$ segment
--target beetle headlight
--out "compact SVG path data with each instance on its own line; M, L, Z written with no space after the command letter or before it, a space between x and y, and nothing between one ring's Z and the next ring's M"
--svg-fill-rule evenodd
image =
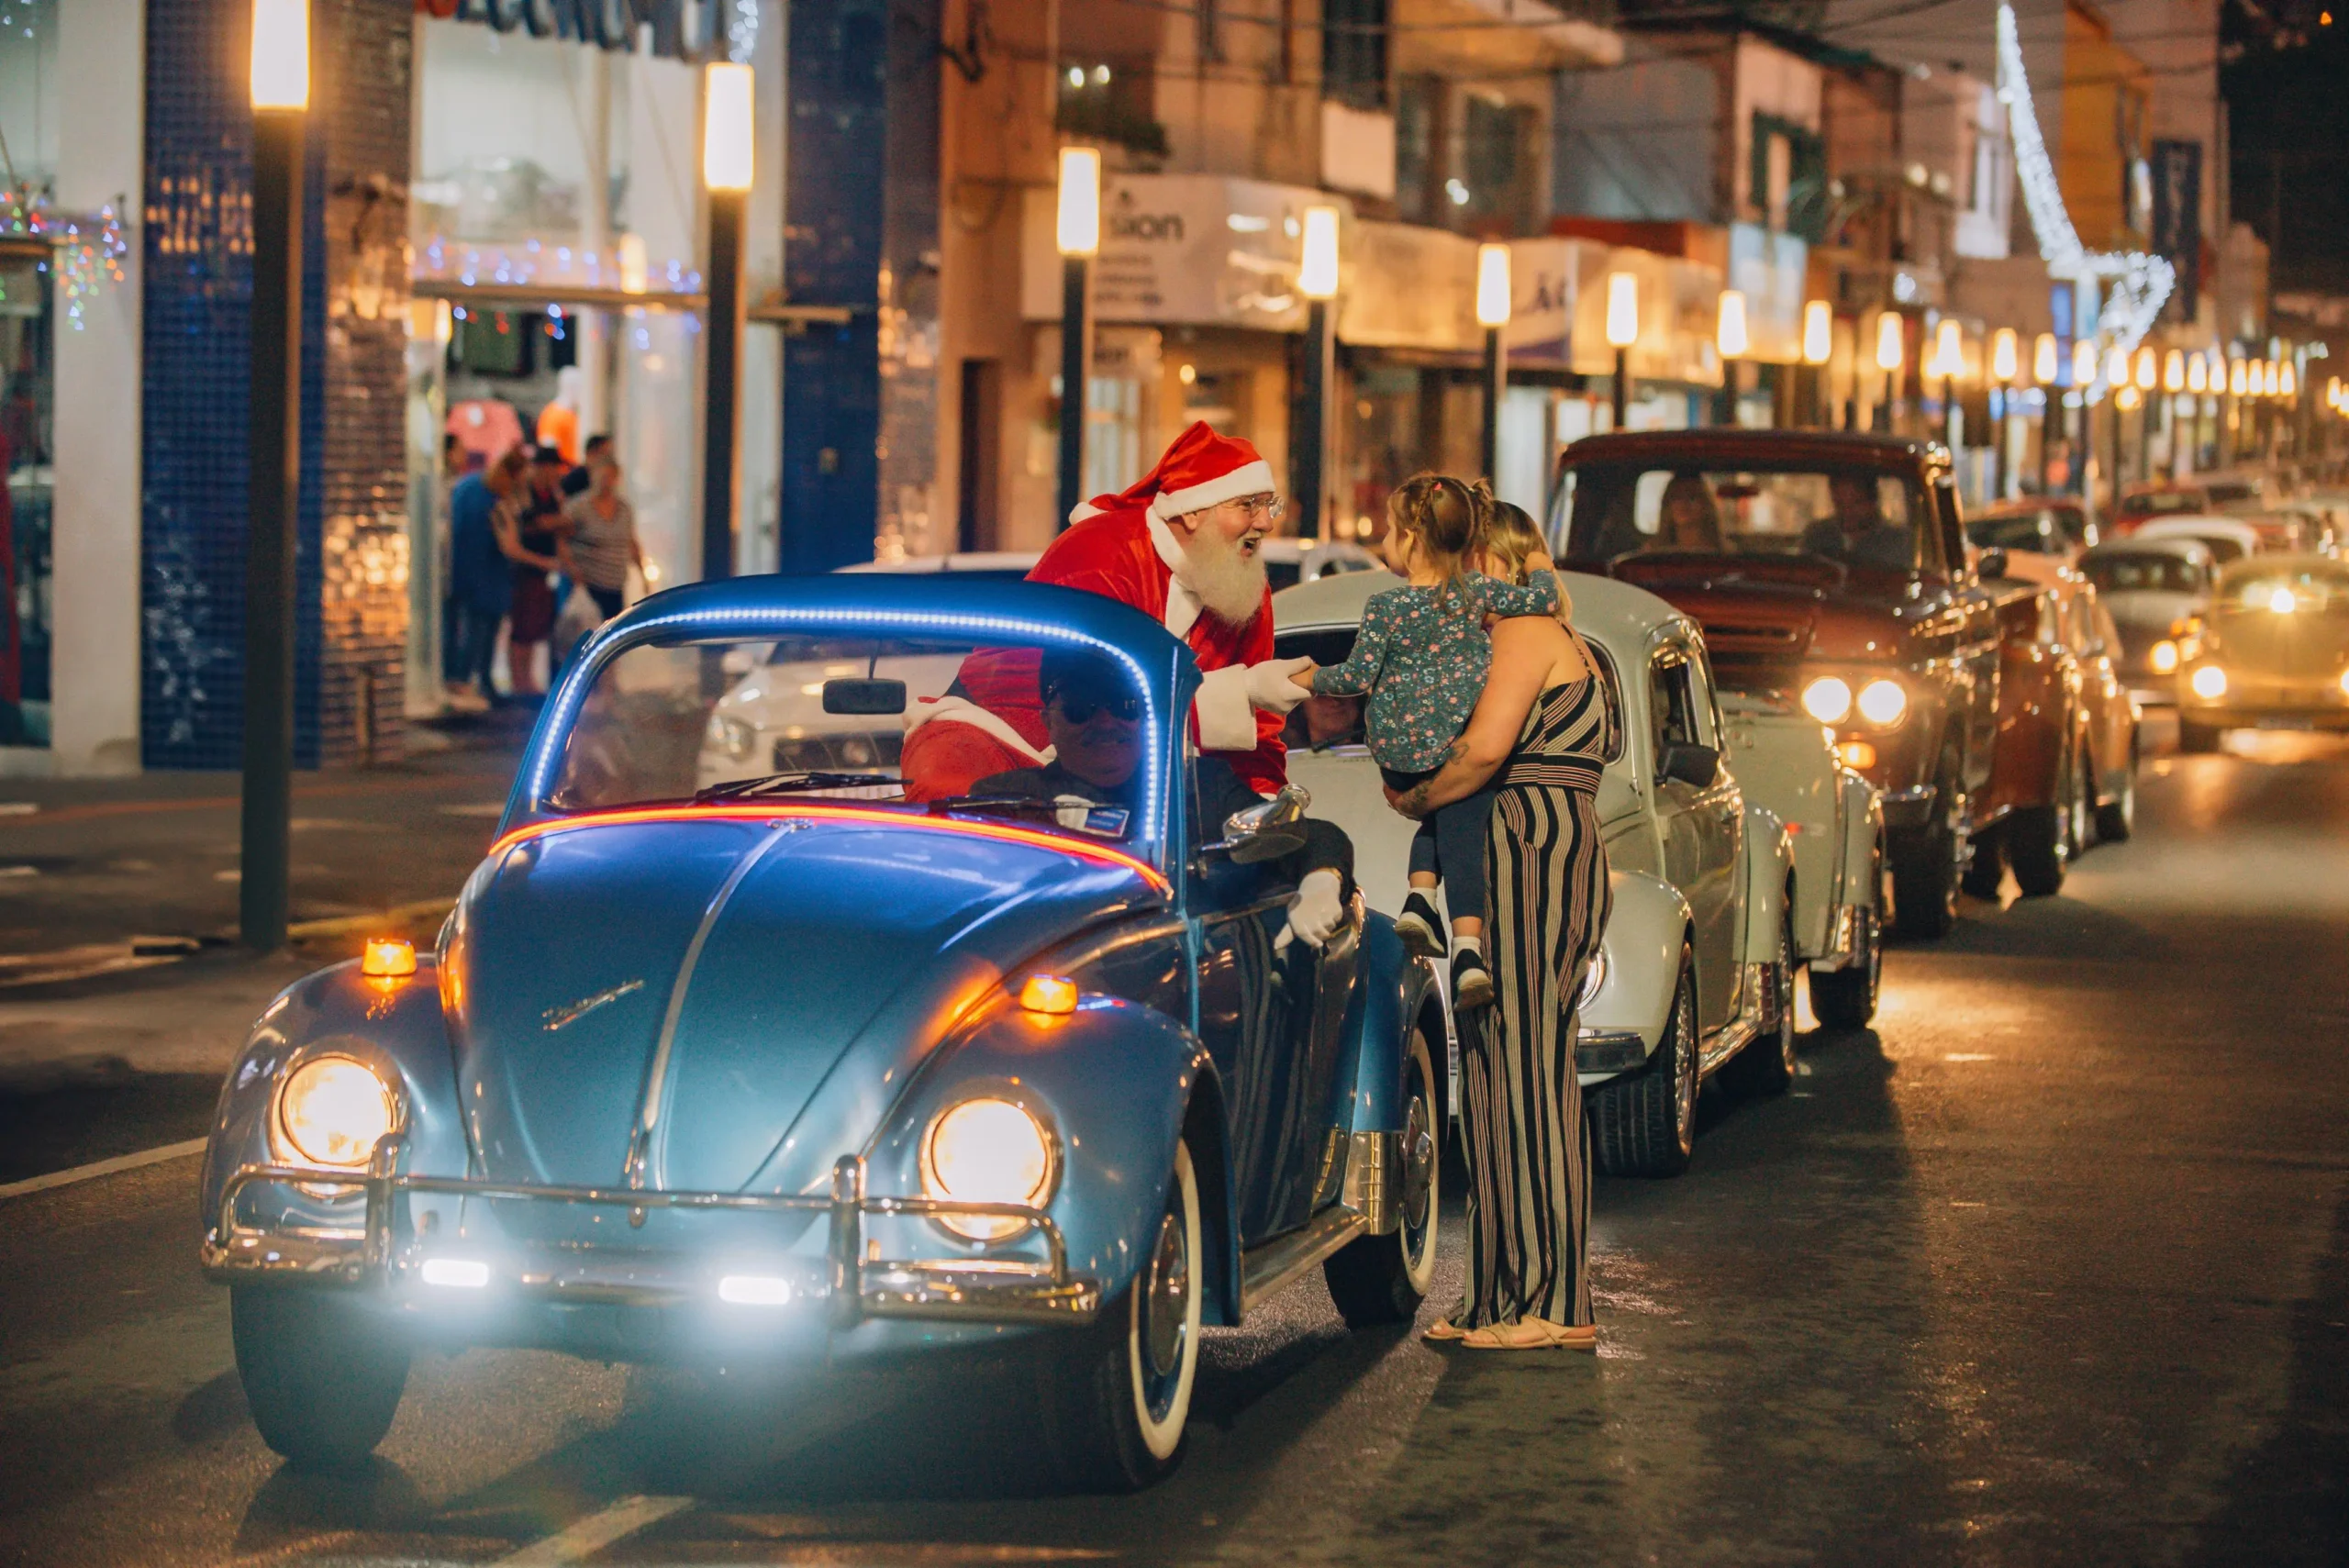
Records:
M1909 701L1905 689L1897 681L1880 677L1866 684L1857 695L1856 705L1862 717L1871 724L1882 728L1896 726L1905 717Z
M390 1091L373 1070L348 1056L325 1056L305 1062L286 1077L277 1094L277 1123L286 1143L304 1160L317 1166L346 1168L364 1167L378 1141L394 1129L396 1109Z
M1815 678L1805 686L1801 699L1806 712L1822 724L1836 725L1842 723L1852 712L1853 694L1850 685L1840 677L1828 675Z
M1577 1011L1589 1006L1604 984L1608 971L1608 963L1606 951L1603 944L1595 954L1587 969L1576 999Z
M1040 1208L1050 1196L1059 1173L1055 1141L1038 1118L1025 1107L1001 1098L981 1097L962 1101L940 1113L930 1125L922 1149L922 1178L928 1196L940 1201L1023 1205ZM1025 1222L1008 1218L951 1216L939 1218L948 1229L974 1240L993 1240L1017 1233Z
M2216 701L2225 696L2230 686L2225 670L2217 664L2200 666L2192 673L2189 683L2193 695L2206 701Z

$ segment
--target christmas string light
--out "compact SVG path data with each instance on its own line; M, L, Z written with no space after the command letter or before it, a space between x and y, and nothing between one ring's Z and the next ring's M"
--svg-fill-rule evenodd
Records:
M84 306L108 284L125 282L121 262L129 249L115 204L105 205L95 215L55 212L45 192L11 186L0 189L0 233L46 239L56 250L54 261L47 265L64 301L66 318L77 332L84 328Z
M2008 107L2018 174L2043 258L2057 275L2110 279L2112 290L2100 317L2109 337L2120 349L2133 350L2147 333L2175 285L2175 270L2166 259L2142 252L2091 252L2083 244L2070 217L2040 130L2012 6L2002 0L1997 14L1997 45L2002 93Z

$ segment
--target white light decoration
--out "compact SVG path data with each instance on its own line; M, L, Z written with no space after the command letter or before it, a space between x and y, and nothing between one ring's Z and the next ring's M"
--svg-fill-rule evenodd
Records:
M1298 282L1299 292L1311 300L1326 301L1334 298L1338 289L1340 267L1339 246L1339 212L1333 206L1308 206L1303 216L1302 251Z
M705 68L703 173L706 187L712 192L740 193L750 191L753 183L753 72L751 66L728 61L708 63Z
M1606 335L1609 347L1627 350L1637 341L1639 328L1638 284L1637 276L1630 272L1613 272L1608 276Z
M2102 311L2101 324L2120 348L2133 349L2150 328L2175 285L2175 270L2166 259L2141 252L2090 252L2083 244L2070 217L2039 127L2012 6L2001 2L1997 14L1998 72L2001 95L2007 104L2018 176L2043 260L2056 276L2110 280L2111 291Z
M1716 342L1719 351L1725 360L1742 358L1750 349L1746 297L1742 292L1735 289L1724 289L1719 298Z
M1478 325L1489 330L1508 326L1511 310L1510 250L1505 243L1485 243L1478 248L1475 305Z
M1056 245L1063 257L1089 257L1098 250L1101 227L1100 154L1097 148L1069 146L1060 149L1056 214Z
M1806 303L1803 320L1802 355L1805 364L1819 366L1828 364L1832 353L1832 318L1831 306L1824 300L1812 300Z

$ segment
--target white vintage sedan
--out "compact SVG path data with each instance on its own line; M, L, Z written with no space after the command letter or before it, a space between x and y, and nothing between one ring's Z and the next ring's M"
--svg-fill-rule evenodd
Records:
M1703 1080L1720 1070L1752 1093L1783 1093L1794 1073L1793 971L1798 956L1796 851L1784 822L1748 791L1727 762L1736 743L1720 710L1698 626L1654 595L1611 580L1568 574L1576 626L1596 648L1626 722L1624 747L1604 770L1598 803L1609 859L1614 909L1583 994L1576 1059L1600 1165L1610 1173L1671 1175L1685 1170L1693 1152L1696 1101ZM1411 823L1390 810L1364 740L1359 699L1311 697L1290 717L1290 777L1312 793L1315 815L1344 826L1355 841L1358 876L1371 906L1393 913L1402 906ZM1311 582L1275 595L1277 652L1335 664L1350 651L1368 596L1397 583L1386 573L1356 573Z

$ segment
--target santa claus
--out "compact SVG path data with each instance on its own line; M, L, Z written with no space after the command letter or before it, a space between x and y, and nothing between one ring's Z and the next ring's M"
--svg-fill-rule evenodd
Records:
M1084 503L1029 574L1029 580L1092 591L1122 602L1157 619L1191 648L1205 676L1190 717L1198 750L1225 759L1250 787L1267 795L1286 783L1285 716L1308 694L1287 677L1309 661L1274 659L1269 585L1258 546L1282 516L1272 469L1247 440L1219 436L1202 421L1182 432L1149 473L1123 493ZM907 799L929 800L965 794L978 779L1052 760L1038 685L1039 654L1033 651L984 651L969 656L947 695L917 703L909 713L901 767Z

